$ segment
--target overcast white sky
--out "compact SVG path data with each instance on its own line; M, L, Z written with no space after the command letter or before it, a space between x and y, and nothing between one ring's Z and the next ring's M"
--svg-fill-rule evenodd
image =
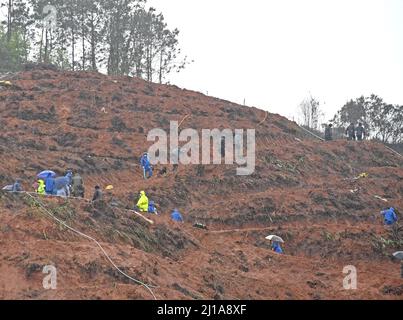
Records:
M180 29L180 45L184 53L196 61L178 74L174 74L170 78L172 84L242 104L245 98L247 105L254 106L292 118L296 115L298 104L310 93L321 101L327 119L332 118L334 114L349 99L373 93L378 94L391 104L403 104L403 0L176 0L148 0L148 3L163 13L170 27Z
M397 0L208 0L149 0L149 4L163 13L170 27L181 29L180 40L184 53L196 61L180 73L171 77L171 83L183 87L242 104L245 97L247 105L254 106L292 118L300 101L310 93L322 102L328 120L349 99L373 93L380 95L389 103L403 104L403 0Z

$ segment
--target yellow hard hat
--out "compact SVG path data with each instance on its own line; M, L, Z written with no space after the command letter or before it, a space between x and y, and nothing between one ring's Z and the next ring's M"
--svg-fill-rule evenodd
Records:
M113 185L108 185L106 188L106 190L112 190L113 189Z

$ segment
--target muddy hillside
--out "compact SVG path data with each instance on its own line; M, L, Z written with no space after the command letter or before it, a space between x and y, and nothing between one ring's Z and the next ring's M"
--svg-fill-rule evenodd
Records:
M403 299L403 285L399 263L391 258L392 253L403 249L403 227L385 228L379 212L387 206L394 206L403 217L403 160L380 144L371 142L356 143L344 141L324 142L317 140L283 117L172 86L152 84L135 78L113 77L87 72L63 72L44 68L6 76L12 85L0 87L0 187L21 179L24 190L33 191L32 185L38 172L49 168L62 176L68 168L81 173L85 183L85 198L91 198L95 186L114 186L111 196L98 206L82 200L0 192L0 299L153 299L153 295L158 299ZM155 128L168 129L172 120L182 123L180 129L256 129L256 170L251 176L236 176L237 165L180 165L176 172L171 165L156 165L152 179L144 180L138 158L152 143L147 141L148 130ZM141 189L157 204L159 215L145 215L153 224L127 210L134 207ZM343 267L355 265L358 275L357 290L343 289ZM57 269L57 289L45 289L43 267L51 265ZM273 233L284 239L284 255L274 253L265 237ZM175 207L184 215L185 224L173 223L169 217ZM194 228L195 223L204 224L208 229Z

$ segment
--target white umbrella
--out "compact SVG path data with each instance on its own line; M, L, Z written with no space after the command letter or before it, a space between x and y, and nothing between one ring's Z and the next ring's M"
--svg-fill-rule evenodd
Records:
M270 235L266 237L266 239L277 242L284 243L284 241L281 237L274 235Z
M3 186L2 190L7 191L12 191L13 189L13 185L8 185L4 187Z
M400 260L403 260L403 251L397 251L399 252L395 252L393 255L394 257Z

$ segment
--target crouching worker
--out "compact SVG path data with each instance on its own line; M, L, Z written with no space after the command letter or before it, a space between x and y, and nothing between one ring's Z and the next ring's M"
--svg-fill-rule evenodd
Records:
M382 216L384 217L384 221L385 225L392 225L397 222L398 219L396 213L395 214L395 210L392 206L391 208L385 210L381 212Z
M272 251L277 252L275 253L283 254L283 251L281 247L279 242L275 241L273 241L272 244Z
M23 190L22 186L21 185L22 180L20 179L16 179L16 180L12 187L12 192L22 192Z
M45 195L46 194L45 187L45 182L41 179L38 180L38 185L36 191L37 193L41 195Z
M171 219L176 222L184 222L182 216L178 210L179 209L174 209L174 210L171 215Z
M149 201L148 210L149 213L152 213L158 215L157 209L155 204L154 201Z
M17 179L14 184L8 185L7 185L1 189L4 191L15 192L19 192L23 191L21 184L21 179Z
M145 191L141 191L140 193L140 197L137 203L137 208L142 212L148 212L149 208L149 202L148 198L145 193Z

